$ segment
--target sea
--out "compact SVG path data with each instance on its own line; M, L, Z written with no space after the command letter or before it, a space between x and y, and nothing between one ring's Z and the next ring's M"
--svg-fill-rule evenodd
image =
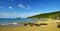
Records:
M27 22L34 22L39 19L33 18L0 18L0 26L15 26L20 25Z

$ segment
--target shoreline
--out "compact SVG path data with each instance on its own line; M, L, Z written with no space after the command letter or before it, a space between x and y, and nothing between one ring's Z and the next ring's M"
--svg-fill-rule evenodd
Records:
M35 26L35 24L32 28L30 25L24 26L19 26L7 27L0 27L0 31L59 31L60 29L60 28L56 27L58 26L58 23L60 23L60 20L54 20L50 21L38 21L34 23L36 24L37 23L38 24L43 23L47 23L47 25Z

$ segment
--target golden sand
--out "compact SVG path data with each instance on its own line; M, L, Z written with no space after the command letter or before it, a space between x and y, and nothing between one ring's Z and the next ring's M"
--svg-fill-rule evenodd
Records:
M0 27L0 31L59 31L60 29L60 28L57 27L57 23L55 22L60 22L60 21L56 20L58 21L51 20L53 21L39 21L35 23L47 23L48 25L34 26L33 27L29 26L25 26L15 27Z

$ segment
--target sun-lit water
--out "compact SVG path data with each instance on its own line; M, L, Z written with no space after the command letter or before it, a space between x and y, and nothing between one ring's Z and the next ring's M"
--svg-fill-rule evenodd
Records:
M30 22L34 22L38 19L31 19L23 18L19 19L15 18L0 18L0 25L13 25L14 23L14 25L19 23Z

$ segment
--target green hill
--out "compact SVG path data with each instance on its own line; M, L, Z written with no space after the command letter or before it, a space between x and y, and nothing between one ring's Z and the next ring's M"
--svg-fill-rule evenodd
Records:
M57 12L52 12L48 13L40 14L34 16L26 17L29 18L55 18L60 17L60 11L55 11Z

